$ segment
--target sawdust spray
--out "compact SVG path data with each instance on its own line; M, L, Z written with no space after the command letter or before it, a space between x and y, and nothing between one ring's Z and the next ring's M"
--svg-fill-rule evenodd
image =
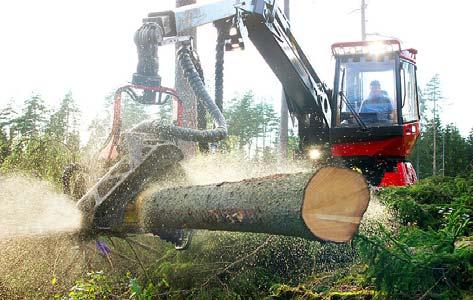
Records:
M80 228L80 213L75 206L74 202L54 190L50 184L36 179L16 175L0 177L0 247L1 251L0 260L0 298L4 299L37 298L52 294L59 289L59 283L64 287L71 284L80 273L81 265L77 263L80 251L73 233ZM52 284L52 280L57 281Z
M44 182L30 178L18 176L0 177L0 225L0 238L24 235L39 234L46 234L64 232L70 232L79 229L81 219L79 210L75 207L75 203L70 200L65 196L55 192L52 186Z
M217 153L212 155L204 155L186 160L181 164L191 185L201 185L217 183L226 181L228 182L239 181L251 178L267 176L279 173L290 173L305 172L309 171L312 167L308 161L290 161L282 164L272 161L249 161L244 158L243 154L221 154Z

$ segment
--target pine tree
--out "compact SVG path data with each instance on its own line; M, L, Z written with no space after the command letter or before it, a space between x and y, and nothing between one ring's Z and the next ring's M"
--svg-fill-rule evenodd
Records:
M10 120L11 127L10 142L10 153L4 160L1 167L3 171L16 170L33 170L41 167L42 154L45 144L40 142L42 132L44 132L44 128L47 111L44 102L38 94L34 94L29 98L24 101L24 107L20 116Z
M37 135L44 130L45 123L47 111L45 104L40 95L34 94L24 102L23 114L15 120L17 130L22 138L27 138L32 137Z
M448 124L442 131L442 137L443 139L442 144L444 147L444 151L442 151L444 164L443 174L447 176L456 176L467 172L470 160L468 140L462 137L459 130L456 126L452 124Z
M427 110L426 97L424 94L424 93L420 87L418 86L417 88L418 92L419 110L419 111L421 118L421 125L424 125L425 121L427 118L426 114Z
M8 155L9 155L9 147L7 135L2 127L0 127L0 166Z
M435 176L437 173L437 139L438 125L437 127L438 121L438 112L439 108L437 102L443 99L441 91L440 82L440 78L439 74L435 74L430 80L427 84L424 94L425 96L425 100L432 104L432 117L431 121L433 134L432 135L433 146L432 167L432 174Z
M65 96L61 102L59 109L51 115L46 131L49 136L65 144L68 144L69 139L77 140L78 131L78 120L79 110L70 92L65 95Z
M224 113L227 120L228 131L229 135L234 136L238 138L238 148L242 151L246 145L251 150L252 139L258 137L260 134L263 122L263 117L260 110L255 106L254 96L251 92L247 92L240 98L235 98L230 101L230 106Z
M12 124L15 130L15 137L12 143L11 151L2 163L2 170L7 172L20 170L53 182L59 184L64 167L69 163L76 160L79 154L78 110L70 93L68 93L61 102L59 109L50 116L47 115L48 110L43 101L39 95L34 95L25 101L25 106L22 113L19 117L15 118Z
M4 127L9 126L15 122L15 120L17 113L13 108L13 100L11 100L7 105L6 107L1 110L0 111L0 127Z
M432 128L433 124L429 122L423 126L421 133L419 137L416 142L416 145L409 159L409 160L414 161L416 172L418 178L425 178L431 176L433 170L432 166L433 148L433 130Z
M10 101L4 109L0 110L0 167L4 160L10 155L11 151L11 145L13 140L15 136L14 131L17 113L13 108L13 101Z
M436 156L440 158L437 161L437 170L442 170L442 175L449 176L456 176L469 171L468 167L473 157L473 148L470 143L469 138L462 137L459 130L455 125L451 124L443 126L438 119L436 123L439 144L442 147L437 147L436 152ZM410 159L415 162L417 174L419 178L425 178L433 175L432 171L433 143L433 134L432 123L428 123L424 129L416 143L416 147L411 155Z
M473 171L473 127L470 131L469 135L466 140L467 144L467 155L469 163L469 170L472 171Z
M262 120L260 131L260 135L262 138L262 146L264 151L267 147L266 140L269 137L271 140L271 135L275 132L277 132L279 128L279 119L272 105L264 102L256 105L256 109L260 115Z

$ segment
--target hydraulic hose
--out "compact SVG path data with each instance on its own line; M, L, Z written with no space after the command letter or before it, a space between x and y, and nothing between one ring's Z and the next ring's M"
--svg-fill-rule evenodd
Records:
M227 34L230 26L231 25L230 20L221 20L217 22L216 21L215 25L217 29L216 54L215 59L215 102L218 108L223 112L223 94L224 60L224 56L225 50L224 50L226 34Z
M197 142L217 142L227 137L227 129L226 122L221 112L212 99L206 89L198 70L200 66L195 65L199 62L193 58L192 50L190 50L188 45L184 45L178 52L178 60L185 77L197 98L205 106L216 126L214 129L202 130L180 127L173 125L165 125L156 120L141 122L133 128L133 131L140 132L146 132L156 134L161 138L166 139L176 139Z

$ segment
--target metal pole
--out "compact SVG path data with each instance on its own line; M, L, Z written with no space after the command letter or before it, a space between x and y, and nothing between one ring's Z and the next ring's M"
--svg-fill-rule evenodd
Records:
M362 37L362 41L365 41L366 39L366 24L365 11L366 7L365 0L361 0L361 27Z
M281 98L280 122L279 141L279 156L281 163L287 159L288 147L288 119L289 115L288 110L284 89L282 89ZM284 13L289 20L290 17L289 0L284 0Z
M197 128L197 102L198 102L184 76L176 58L175 81L175 87L179 94L183 102L183 118L182 122L184 127ZM178 142L180 149L182 149L186 157L190 157L194 156L196 152L197 146L195 142L190 142L180 141ZM179 7L196 3L196 0L176 0L176 7ZM196 35L196 29L194 28L185 33L194 38L194 45L195 47L197 42ZM176 44L176 52L179 48L181 44Z

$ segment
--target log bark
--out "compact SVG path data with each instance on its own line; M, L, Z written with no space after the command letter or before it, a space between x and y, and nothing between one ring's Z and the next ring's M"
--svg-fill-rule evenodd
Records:
M367 182L360 173L348 169L335 167L325 167L313 173L281 174L235 182L229 182L200 186L178 187L160 190L147 190L138 197L137 204L141 225L146 232L153 232L163 228L186 228L263 233L302 237L307 239L340 242L350 241L357 230L363 215L367 208L370 197Z

